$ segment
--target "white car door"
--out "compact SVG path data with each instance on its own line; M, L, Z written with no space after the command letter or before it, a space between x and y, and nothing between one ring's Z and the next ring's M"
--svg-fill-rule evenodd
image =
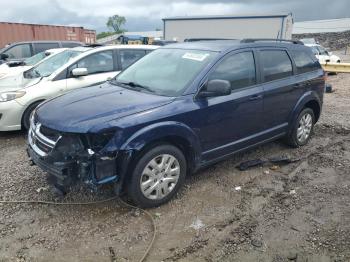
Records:
M111 78L117 75L118 72L116 60L114 58L113 50L104 50L106 51L97 52L89 55L81 59L74 64L68 68L68 75L66 81L66 91L68 91L79 88L86 87L97 84L102 83ZM88 72L88 75L82 76L77 77L72 75L72 70L76 68L86 68Z

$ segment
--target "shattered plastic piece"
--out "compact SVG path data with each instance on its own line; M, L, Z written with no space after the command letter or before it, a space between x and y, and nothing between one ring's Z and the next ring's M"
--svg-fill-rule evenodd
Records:
M234 188L236 191L240 191L242 189L241 186L237 186Z
M296 190L294 189L289 192L291 194L296 194Z
M261 165L262 165L267 161L265 161L261 159L254 159L256 160L251 160L245 161L239 164L237 167L239 170L244 171L248 169L249 168Z
M300 158L297 158L293 159L289 157L285 156L280 156L282 157L273 157L268 159L268 161L274 164L288 164L300 161Z
M206 225L198 218L189 226L192 228L196 230L198 230L204 227Z
M268 170L266 170L262 172L266 175L270 174L270 171Z
M275 165L274 165L270 167L271 170L275 170L279 169L279 166Z
M49 189L45 187L41 187L35 190L38 192L36 193L40 193L48 190Z
M280 156L282 157L275 157L269 158L266 160L260 159L250 160L242 162L237 166L235 167L242 171L244 171L252 167L261 166L269 162L275 164L288 164L296 162L301 160L302 159L298 158L293 159L289 157L285 156Z

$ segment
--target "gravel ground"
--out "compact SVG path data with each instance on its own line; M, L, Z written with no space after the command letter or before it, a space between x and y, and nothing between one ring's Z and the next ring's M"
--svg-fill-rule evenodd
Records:
M325 103L321 119L315 128L315 133L309 145L298 149L292 149L278 141L234 157L188 177L186 184L175 200L161 207L150 210L156 221L158 230L155 244L148 257L148 261L311 261L319 262L334 261L350 261L350 116L350 75L340 74L328 78L336 92L325 95ZM139 261L152 237L152 225L142 212L128 209L115 201L107 203L84 206L54 206L50 205L0 204L0 261ZM0 200L56 200L47 186L44 173L37 167L29 165L26 155L24 133L0 133ZM282 156L303 157L303 161L283 166L268 165L240 172L234 167L242 161L262 157ZM77 201L81 202L104 199L112 196L112 188L106 187L94 192L78 187L63 199L64 202Z

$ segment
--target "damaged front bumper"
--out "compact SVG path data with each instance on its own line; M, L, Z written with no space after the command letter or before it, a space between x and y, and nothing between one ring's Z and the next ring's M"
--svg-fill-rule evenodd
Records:
M113 182L118 182L120 177L118 173L117 164L121 162L118 159L118 153L111 153L107 155L102 155L90 148L86 137L82 134L77 134L61 133L43 126L40 123L36 122L32 116L30 129L28 133L28 145L27 152L29 157L32 162L48 173L48 181L56 186L68 191L70 187L79 182L83 182L91 186L95 187L102 184Z

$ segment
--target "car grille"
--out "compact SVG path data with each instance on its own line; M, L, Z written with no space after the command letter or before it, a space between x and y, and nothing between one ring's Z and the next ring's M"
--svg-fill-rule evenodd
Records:
M36 153L42 157L46 156L53 150L57 143L61 138L61 137L58 133L51 129L45 127L35 120L33 116L32 115L31 120L30 127L28 135L28 140L29 144Z

